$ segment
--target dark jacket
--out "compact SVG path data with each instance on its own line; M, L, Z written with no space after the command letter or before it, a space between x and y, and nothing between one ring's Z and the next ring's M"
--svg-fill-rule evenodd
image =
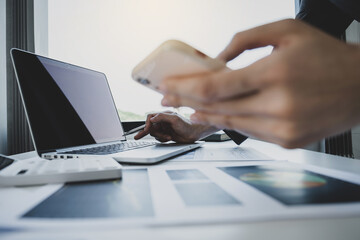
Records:
M351 23L354 20L360 21L360 0L300 0L300 9L295 18L300 19L322 30L335 37L340 38L340 37Z

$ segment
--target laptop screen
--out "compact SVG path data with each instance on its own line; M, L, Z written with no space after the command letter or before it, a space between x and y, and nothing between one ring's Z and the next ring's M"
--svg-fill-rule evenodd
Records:
M40 56L19 50L13 48L12 53L13 61L31 129L36 148L39 153L43 153L57 149L121 140L126 140L123 136L123 130L112 96L106 77L103 73L98 72Z

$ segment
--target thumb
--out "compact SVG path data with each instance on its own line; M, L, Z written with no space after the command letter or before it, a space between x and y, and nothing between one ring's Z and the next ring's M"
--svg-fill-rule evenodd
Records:
M239 55L246 50L248 50L266 46L270 45L275 46L279 45L282 38L294 30L297 20L289 19L279 21L267 24L260 26L235 34L231 41L221 53L216 57L219 59L227 62L235 58Z

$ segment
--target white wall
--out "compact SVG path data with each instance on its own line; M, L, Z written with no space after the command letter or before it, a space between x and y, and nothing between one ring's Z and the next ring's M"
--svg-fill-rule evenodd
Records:
M6 19L6 0L0 0L0 153L6 153L7 143L7 123L6 110L7 106L6 101L6 23L5 25Z
M35 47L35 51L37 54L47 56L48 54L48 0L37 0L35 1L34 2L34 27Z

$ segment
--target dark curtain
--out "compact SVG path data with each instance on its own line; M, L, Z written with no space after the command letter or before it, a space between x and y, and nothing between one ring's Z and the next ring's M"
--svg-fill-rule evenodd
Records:
M34 52L34 4L33 0L6 0L6 42L7 74L7 113L8 125L7 140L8 146L7 153L8 155L34 150L29 128L23 106L10 56L10 48L18 48Z

